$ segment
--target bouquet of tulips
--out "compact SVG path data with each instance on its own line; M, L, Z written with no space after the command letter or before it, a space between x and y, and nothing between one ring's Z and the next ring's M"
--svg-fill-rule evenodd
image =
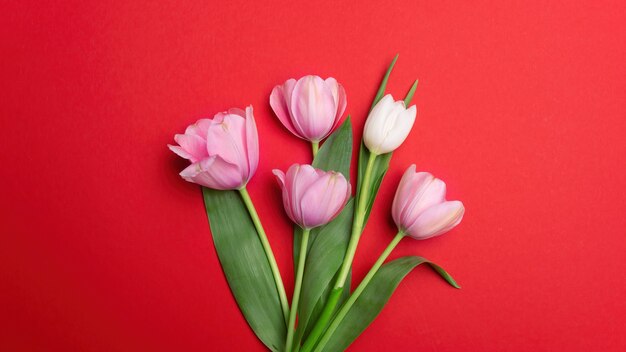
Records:
M416 172L415 164L408 167L399 184L390 211L399 231L354 291L350 292L351 266L359 240L393 153L407 137L416 117L416 106L409 106L417 86L416 80L403 100L396 100L384 91L396 60L396 56L386 72L366 120L359 155L355 197L349 180L352 151L352 129L349 115L337 129L346 107L346 90L333 78L323 79L317 76L306 76L297 80L291 79L273 89L270 96L270 105L282 124L296 136L311 143L313 158L312 164L293 164L286 172L273 170L281 189L285 212L294 224L295 286L290 306L270 244L246 187L257 168L259 157L258 137L252 107L233 109L216 114L213 119L201 119L174 138L178 145L168 147L175 153L192 163L179 174L186 180L202 186L205 205L216 250L231 291L248 323L260 340L272 351L340 351L347 348L380 312L401 280L414 268L423 263L428 264L451 285L458 288L452 277L437 265L421 257L406 256L384 264L385 260L400 241L406 237L422 240L445 233L461 222L465 208L460 201L446 201L446 183L426 172Z

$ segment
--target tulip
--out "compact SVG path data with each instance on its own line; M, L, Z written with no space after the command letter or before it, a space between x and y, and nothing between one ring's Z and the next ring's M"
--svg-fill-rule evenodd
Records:
M350 185L344 176L340 173L332 171L328 172L314 168L310 165L302 165L294 164L288 170L286 174L279 170L273 170L282 189L283 202L285 210L290 219L303 229L295 280L293 297L287 327L287 335L285 351L291 351L295 328L296 314L298 307L307 252L309 236L311 229L328 223L338 215L344 207L350 197L351 191Z
M329 222L337 216L350 198L351 188L345 177L340 173L332 171L328 172L314 168L310 165L302 165L294 164L288 170L286 174L279 170L272 170L277 178L282 189L283 201L285 210L290 219L304 229L309 229L323 225Z
M463 204L459 201L445 201L446 188L445 183L426 172L415 173L416 165L411 165L405 172L398 187L392 206L392 216L398 227L399 231L389 244L357 287L335 315L330 325L323 333L316 348L321 351L328 342L341 323L398 243L407 235L416 239L424 239L440 235L450 230L461 222L464 212ZM453 287L460 288L454 281L449 282ZM437 268L436 264L425 261Z
M363 136L363 140L369 151L376 155L385 154L393 151L399 147L407 137L412 127L416 117L416 109L415 104L407 109L403 100L395 101L391 95L387 94L378 102L370 112L365 124Z
M392 216L400 231L416 239L425 239L440 235L449 231L460 223L464 214L464 207L461 201L445 201L446 186L443 181L426 172L415 172L415 165L411 165L405 172L397 189L392 208Z
M278 293L285 320L287 322L289 311L287 297L277 264L259 217L246 188L248 182L254 174L258 166L259 154L258 136L252 106L248 106L245 111L235 108L216 114L213 119L201 119L186 129L185 133L175 135L175 140L179 146L168 145L169 149L178 155L190 161L191 165L182 171L179 175L185 180L206 187L219 190L238 190L255 227L269 263Z
M270 98L270 105L282 124L292 133L300 138L313 142L315 154L318 142L327 137L339 121L346 108L346 94L344 88L332 77L324 80L318 76L308 75L297 80L289 79L282 85L277 85L272 91Z
M174 135L178 146L167 145L171 150L178 155L190 161L191 165L182 171L180 175L183 179L212 189L225 190L239 189L245 186L254 174L258 164L259 155L258 136L252 106L248 106L245 111L238 109L233 109L216 114L213 119L201 119L186 129L185 133Z

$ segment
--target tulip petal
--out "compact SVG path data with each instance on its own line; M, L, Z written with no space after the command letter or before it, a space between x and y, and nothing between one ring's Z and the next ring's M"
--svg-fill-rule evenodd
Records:
M304 138L296 130L292 122L290 110L291 94L296 83L296 79L289 79L282 85L277 85L272 91L270 97L270 105L276 115L284 126L293 134L301 138Z
M290 193L290 200L291 210L294 217L292 220L302 226L302 222L297 220L303 218L302 214L302 210L299 204L301 204L302 198L307 189L320 177L321 170L316 170L310 165L303 165L293 164L288 170L285 179L285 184Z
M327 223L337 216L349 198L349 185L344 176L338 173L332 172L328 172L311 184L302 198L300 205L302 214L304 214L303 223L304 227L312 228Z
M403 102L397 101L394 104L384 120L383 126L381 130L381 139L378 145L381 153L388 153L398 148L406 138L411 130L401 129L404 125L401 123L401 119L405 110Z
M335 121L332 130L340 121L341 117L345 111L347 103L346 94L344 87L335 80L337 79L330 77L325 80L326 85L330 88L335 102L336 108Z
M335 126L339 123L341 117L344 113L346 109L347 105L347 96L346 92L344 88L341 84L338 83L338 89L337 96L338 94L337 110Z
M335 105L338 109L338 83L335 78L331 77L330 77L323 81L324 82L331 92L335 103Z
M398 185L394 198L392 206L392 217L399 228L402 223L402 212L410 201L414 193L414 189L416 189L415 184L418 183L425 182L416 180L416 165L412 164L405 171ZM422 175L426 175L428 173L421 173Z
M382 154L381 149L381 145L384 139L385 134L386 125L389 121L388 115L392 111L394 104L393 97L389 94L387 94L378 102L370 112L366 121L363 134L363 140L368 149L375 154Z
M419 172L409 176L407 183L404 185L402 190L398 189L399 192L402 192L402 198L399 200L397 217L401 228L407 228L414 223L418 215L412 211L419 202L421 195L435 178L430 173L424 172Z
M176 146L168 144L169 145L167 145L170 150L178 155L183 158L190 160L193 156L185 151L184 149L179 146Z
M246 119L236 114L226 114L222 113L217 115L212 124L208 129L206 145L209 156L218 155L226 161L232 164L238 165L245 179L249 178L249 167L247 159L247 151L245 148L246 133L245 128Z
M411 227L423 212L427 209L437 204L445 202L446 186L442 180L436 178L432 178L418 191L412 197L412 199L402 213L403 224L407 228Z
M214 189L223 190L239 189L244 183L241 177L241 173L237 165L229 163L219 156L211 156L192 164L181 172L180 176L184 179L190 182Z
M286 185L286 176L281 170L275 169L271 171L275 176L281 188L282 197L283 203L284 208L288 216L292 221L297 222L293 213L292 208L289 190Z
M319 141L328 134L334 125L337 109L333 95L331 90L319 76L306 76L298 80L294 88L290 106L293 125L298 132L307 139L313 141Z
M411 130L415 120L416 116L416 109L415 104L408 109L400 111L396 118L394 127L390 131L386 138L385 144L387 149L390 149L390 151L397 149L407 138Z
M249 170L248 181L255 172L258 166L259 156L259 145L257 128L255 120L253 114L253 109L251 105L246 108L245 115L246 150L249 166Z
M200 119L195 123L187 127L185 134L190 135L196 135L200 137L205 140L206 140L207 132L209 127L212 123L212 120L208 119Z
M272 172L276 177L282 190L283 189L285 188L285 175L281 170L277 169L273 169Z
M228 110L228 114L233 115L237 115L243 118L247 117L246 116L246 111L242 110L244 109L236 108L231 108Z
M440 235L450 230L460 223L464 214L464 205L459 201L449 201L433 206L427 209L420 215L412 226L406 230L411 237L418 239L425 239L439 235Z
M208 156L206 148L206 141L198 135L194 134L176 134L174 138L175 140L186 153L190 156L188 159L193 163L194 163ZM179 154L181 157L186 157L180 154Z

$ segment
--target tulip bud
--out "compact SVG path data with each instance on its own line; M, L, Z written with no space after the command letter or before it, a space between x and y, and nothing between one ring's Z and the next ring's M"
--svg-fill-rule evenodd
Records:
M238 189L246 185L255 172L258 164L259 155L258 136L252 106L248 106L245 111L238 109L233 109L216 114L213 119L201 119L187 128L184 134L176 134L175 141L180 145L176 146L168 145L169 149L178 155L189 160L192 164L180 173L181 177L186 180L212 189L227 190Z
M302 165L294 164L288 170L286 174L279 170L272 170L277 178L282 189L283 202L285 210L290 219L304 229L309 229L323 225L329 222L339 214L351 196L351 188L349 183L341 173L316 169L309 165Z
M323 79L318 76L309 75L296 80L291 78L282 85L277 85L272 91L270 98L270 105L282 124L291 132L300 138L314 142L318 142L328 136L333 129L338 123L346 107L346 94L344 88L333 78Z
M434 177L429 172L415 172L415 165L411 165L405 172L401 180L395 195L392 208L392 216L399 230L416 239L425 239L440 235L450 230L460 223L464 214L464 207L461 201L445 201L446 186L443 181Z
M412 127L416 117L416 109L415 105L405 109L404 100L395 101L389 93L381 99L374 107L371 111L366 121L363 136L363 140L369 151L377 155L388 153L393 151L399 147L407 137Z

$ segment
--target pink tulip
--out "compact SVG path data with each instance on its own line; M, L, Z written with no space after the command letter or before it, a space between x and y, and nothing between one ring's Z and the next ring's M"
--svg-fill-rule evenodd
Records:
M273 110L284 126L295 135L303 139L313 142L318 142L328 136L333 129L338 123L346 107L346 94L344 88L332 77L324 80L318 76L309 75L296 80L291 78L282 85L277 85L272 91L270 98L270 104Z
M452 229L461 222L464 212L464 207L461 201L445 201L446 186L443 181L434 177L428 172L415 172L417 166L411 165L405 172L401 180L395 195L392 208L392 216L399 230L416 239L425 239L440 235Z
M309 229L323 225L329 222L337 216L350 198L351 188L345 177L340 173L332 171L328 172L314 168L310 165L302 165L294 164L288 170L286 174L279 170L272 170L277 178L282 189L283 201L285 210L290 219L304 229Z
M224 190L239 189L246 185L255 172L258 164L259 155L258 136L252 106L248 106L245 111L236 108L216 114L213 119L201 119L186 129L185 133L175 135L175 140L180 146L167 145L173 152L182 157L189 160L192 164L180 173L181 177L186 180L210 188Z

